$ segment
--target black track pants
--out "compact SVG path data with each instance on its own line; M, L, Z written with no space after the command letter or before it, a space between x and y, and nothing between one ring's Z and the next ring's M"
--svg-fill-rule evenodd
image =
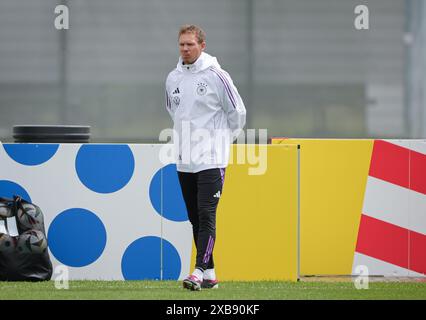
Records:
M225 173L225 169L218 168L216 169L210 169L194 173L178 172L178 175L185 203L187 208L188 216L193 228L193 237L197 249L196 268L204 270L214 268L213 252L216 236L216 211L220 196L221 196Z

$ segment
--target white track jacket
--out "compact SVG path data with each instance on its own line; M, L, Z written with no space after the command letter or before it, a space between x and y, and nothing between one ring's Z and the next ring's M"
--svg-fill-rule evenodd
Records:
M204 170L214 168L223 168L227 166L229 159L230 145L244 127L246 120L246 109L238 91L228 73L221 68L215 57L203 52L193 65L183 65L180 57L176 68L168 76L166 82L166 107L174 122L174 132L173 139L177 170L183 172L191 172L195 173Z

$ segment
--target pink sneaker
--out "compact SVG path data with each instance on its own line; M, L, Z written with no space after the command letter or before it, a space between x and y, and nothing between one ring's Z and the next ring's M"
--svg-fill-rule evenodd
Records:
M194 291L198 291L201 290L202 281L192 274L183 280L183 287L190 290Z
M212 289L218 289L219 285L217 284L219 283L217 279L214 280L204 279L201 285L201 288Z

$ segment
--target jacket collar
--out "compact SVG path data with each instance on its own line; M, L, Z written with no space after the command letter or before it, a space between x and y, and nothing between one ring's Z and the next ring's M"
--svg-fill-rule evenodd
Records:
M184 65L181 57L179 57L179 60L177 66L177 70L182 72L186 72L195 73L202 71L214 65L219 67L219 65L216 58L204 52L203 51L196 61L192 64L188 65Z

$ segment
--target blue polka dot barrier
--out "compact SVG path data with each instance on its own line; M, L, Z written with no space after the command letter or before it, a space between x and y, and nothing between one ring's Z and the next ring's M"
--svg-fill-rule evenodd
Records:
M59 146L58 144L4 144L3 146L6 152L10 158L19 163L23 165L33 166L42 164L46 162L52 158L58 150Z
M163 145L133 144L29 144L7 144L0 147L0 197L11 197L18 195L39 205L44 215L50 253L53 266L64 265L69 267L69 280L85 279L104 280L166 279L164 280L182 279L189 274L192 249L192 235L185 204L182 195L175 164L164 165L158 160Z
M170 220L179 222L188 220L187 209L182 194L175 164L169 164L156 172L151 182L149 195L152 205L158 214L162 215L165 218Z
M105 227L100 219L93 213L88 210L79 208L73 208L65 211L57 215L50 225L48 232L48 244L53 255L62 263L68 266L77 267L87 266L97 260L101 255L105 247L107 238Z
M98 193L110 193L115 192L123 188L130 180L133 174L135 164L132 152L128 145L83 145L78 152L76 159L76 171L81 182L89 189Z
M181 269L181 263L179 255L177 251L171 243L164 239L157 237L150 236L137 239L128 246L123 255L121 266L124 279L129 280L141 280L152 279L161 280L161 251L163 254L163 271L162 280L174 280L178 279Z
M13 199L12 198L16 195L17 196L21 196L21 198L30 202L32 202L31 198L28 193L23 187L16 183L11 181L4 180L0 180L0 197Z

